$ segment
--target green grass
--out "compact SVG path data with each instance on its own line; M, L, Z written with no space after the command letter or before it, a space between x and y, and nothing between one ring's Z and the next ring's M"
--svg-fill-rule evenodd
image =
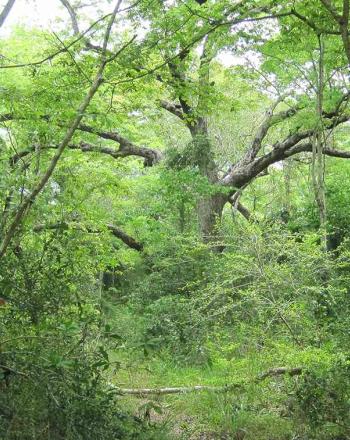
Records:
M292 438L293 426L292 419L288 417L288 398L289 386L301 378L277 377L254 384L254 379L266 369L283 366L291 367L315 364L325 364L330 361L331 356L318 349L304 349L283 343L275 343L263 350L246 352L244 357L227 359L213 352L211 365L193 366L180 365L171 361L171 356L157 354L150 358L133 357L128 353L115 353L117 358L126 357L122 361L122 367L112 379L117 386L128 388L149 388L203 385L221 386L232 383L245 383L244 388L224 393L216 393L204 391L195 393L157 396L147 396L141 399L136 397L126 396L121 397L125 406L142 416L142 406L147 402L151 402L163 409L163 416L151 411L151 419L158 423L166 423L176 438L196 438L196 433L207 432L224 433L239 438L239 433L244 433L245 440L280 440Z
M287 440L295 438L295 432L301 433L304 427L296 426L298 419L291 413L290 404L295 386L302 378L285 376L266 379L260 382L255 382L256 377L270 368L301 366L314 371L332 364L337 350L330 345L317 348L306 346L299 346L282 336L271 338L265 337L263 346L254 343L262 336L251 334L244 324L232 336L229 329L218 334L214 333L204 348L211 363L203 364L187 364L169 351L150 351L148 356L144 356L142 347L130 345L111 353L111 359L120 361L121 367L110 380L118 386L126 388L153 388L201 385L222 386L233 383L244 384L244 387L225 393L217 393L204 391L195 393L157 396L148 396L141 398L130 396L121 397L124 406L143 418L146 404L162 409L163 414L157 414L156 410L151 409L151 422L167 427L173 439L199 439L201 433L210 433L207 438L220 438L220 434L226 434L229 438L251 440ZM114 316L119 328L124 331L125 340L132 340L139 330L140 322L125 309Z

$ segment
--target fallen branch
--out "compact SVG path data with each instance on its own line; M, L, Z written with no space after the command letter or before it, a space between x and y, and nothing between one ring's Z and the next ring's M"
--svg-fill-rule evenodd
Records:
M241 388L247 385L247 383L241 382L234 383L221 386L199 385L187 387L175 387L153 388L120 388L112 384L109 385L120 395L132 395L138 397L143 397L147 395L183 394L192 393L192 392L207 391L217 393L228 392L238 388ZM301 367L290 368L286 367L279 367L270 369L256 377L253 383L259 382L269 377L273 377L283 375L295 376L303 373L303 368Z
M119 395L133 395L138 397L142 397L146 395L153 395L176 394L185 394L199 391L220 392L224 392L229 391L242 386L239 384L233 384L225 386L219 387L201 385L189 387L175 387L155 388L133 389L113 387Z
M291 376L301 375L303 373L304 369L301 367L290 368L286 367L280 367L276 368L272 368L261 374L256 378L256 382L261 381L269 377L273 377L287 374Z

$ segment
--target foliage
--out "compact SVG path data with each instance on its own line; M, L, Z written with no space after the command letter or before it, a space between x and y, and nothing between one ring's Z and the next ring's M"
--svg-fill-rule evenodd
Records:
M182 439L229 438L238 440L297 439L343 440L349 438L349 275L350 253L348 183L349 59L347 2L251 0L243 2L223 0L124 1L115 18L105 50L102 45L113 2L61 2L66 17L52 25L55 31L17 26L0 35L0 438L6 439ZM199 384L217 386L234 385L229 391L159 395L136 402L136 396L120 395L120 388L191 386ZM320 187L314 184L316 157L327 154L324 169L318 169L325 186L326 220L321 216L317 196ZM100 65L104 68L91 102L84 112L79 110ZM300 368L297 374L266 374L279 367ZM55 155L69 137L61 157Z

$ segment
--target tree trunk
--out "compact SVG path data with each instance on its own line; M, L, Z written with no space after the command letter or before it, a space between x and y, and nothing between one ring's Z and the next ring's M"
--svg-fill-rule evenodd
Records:
M201 175L207 178L209 184L215 185L218 181L218 176L217 167L215 163L211 143L208 135L207 120L203 117L199 117L195 126L191 127L191 131L193 142L193 152L194 164L198 166ZM197 205L197 213L200 233L204 242L209 243L218 242L219 238L217 226L221 219L223 209L228 197L220 192L208 195L202 195L199 199Z
M199 225L200 232L204 242L209 243L217 242L219 239L218 229L219 223L221 219L223 208L227 201L227 197L220 193L215 194L210 196L203 197L198 201L197 210Z

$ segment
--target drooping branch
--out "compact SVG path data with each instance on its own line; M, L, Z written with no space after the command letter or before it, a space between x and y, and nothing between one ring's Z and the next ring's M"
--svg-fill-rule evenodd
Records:
M249 384L249 382L239 382L221 386L199 385L187 387L175 387L153 388L120 388L112 384L109 385L115 390L117 394L124 395L133 395L136 397L143 397L147 395L184 394L203 391L218 393L227 392L242 388ZM255 383L262 381L269 377L274 377L284 375L294 376L301 375L305 370L301 367L290 368L286 367L279 367L270 369L256 377L252 382Z
M2 27L6 20L15 2L15 0L8 0L2 11L0 15L0 28Z
M36 232L41 232L47 230L66 230L70 228L78 230L89 233L102 233L103 229L89 227L75 222L67 223L69 222L58 222L60 223L45 224L41 224L34 226L33 231ZM143 251L143 244L139 242L131 236L119 228L114 225L110 224L106 224L105 227L111 234L125 243L129 247L139 252Z

